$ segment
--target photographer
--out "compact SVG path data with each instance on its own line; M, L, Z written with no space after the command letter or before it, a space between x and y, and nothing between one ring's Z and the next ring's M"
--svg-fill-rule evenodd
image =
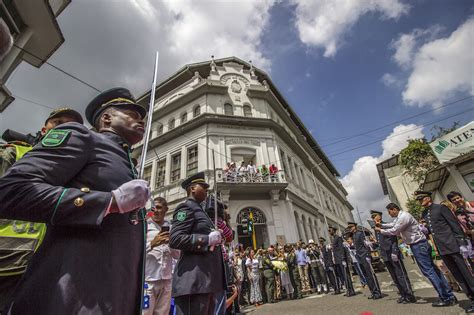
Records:
M169 244L169 237L170 223L165 218L168 208L166 200L161 197L154 198L155 204L153 211L153 215L147 222L146 266L145 273L145 280L148 285L148 289L150 293L150 303L149 308L144 311L143 314L150 315L164 315L169 314L170 308L172 283L173 259L179 259L180 250L170 249Z

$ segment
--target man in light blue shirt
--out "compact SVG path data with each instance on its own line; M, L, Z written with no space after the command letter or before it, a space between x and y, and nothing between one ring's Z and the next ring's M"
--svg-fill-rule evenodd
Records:
M298 241L297 246L296 251L295 251L298 268L298 272L299 272L302 290L302 292L307 292L311 291L310 284L309 285L308 266L308 258L306 252L306 250L303 245L299 242Z

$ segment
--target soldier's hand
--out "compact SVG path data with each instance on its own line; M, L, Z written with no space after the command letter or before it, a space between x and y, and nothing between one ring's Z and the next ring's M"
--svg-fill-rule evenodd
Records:
M214 246L220 244L222 240L222 236L220 232L218 231L212 231L208 236L209 241L208 244L210 246Z
M156 235L154 239L152 240L150 244L151 248L164 244L169 243L169 238L170 236L169 231L163 231Z
M130 181L123 184L118 188L112 191L113 197L112 206L110 212L114 212L125 213L144 207L149 199L151 194L147 181L139 179L135 179Z
M376 228L377 227L381 227L382 226L380 221L376 222L375 223Z

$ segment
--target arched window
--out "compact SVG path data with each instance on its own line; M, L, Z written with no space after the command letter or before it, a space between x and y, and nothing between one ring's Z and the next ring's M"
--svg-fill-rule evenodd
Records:
M163 133L163 124L159 123L158 130L158 135L162 135Z
M200 105L198 105L194 108L193 113L193 117L196 117L200 115L201 114Z
M187 112L186 112L182 114L181 117L181 124L185 123L187 120Z
M173 118L169 120L169 125L168 123L169 127L169 130L171 130L175 128L175 119Z
M224 114L227 115L231 115L229 116L233 115L233 106L230 104L226 103L225 105L224 103Z
M243 108L243 112L245 117L252 117L252 110L250 106L251 105L244 105Z

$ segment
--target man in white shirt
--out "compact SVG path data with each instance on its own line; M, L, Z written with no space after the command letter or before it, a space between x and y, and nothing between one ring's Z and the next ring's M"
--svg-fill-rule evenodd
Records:
M386 223L382 224L380 221L376 221L376 226L374 230L384 235L396 235L401 237L404 242L410 246L416 261L423 275L428 278L437 292L440 300L432 303L433 307L451 306L455 304L457 300L444 276L434 263L431 256L431 247L420 227L417 221L410 213L400 210L399 206L394 203L389 203L386 207L389 215L396 219L391 223Z
M155 207L153 216L147 222L146 264L145 271L145 280L148 285L148 291L150 295L150 299L149 308L144 310L143 315L168 315L170 310L171 295L173 267L173 259L179 259L180 250L170 249L169 244L169 237L170 223L165 218L168 208L166 200L160 196L155 199Z

